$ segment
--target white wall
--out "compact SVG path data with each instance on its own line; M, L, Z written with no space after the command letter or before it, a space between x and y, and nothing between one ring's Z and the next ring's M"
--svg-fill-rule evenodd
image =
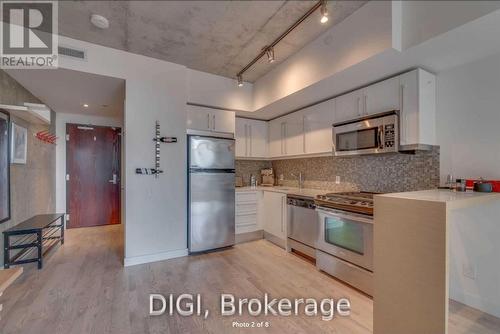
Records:
M77 124L86 124L100 126L123 127L123 120L120 118L113 118L63 113L57 113L56 118L56 136L59 137L56 148L56 212L66 212L66 182L65 178L66 172L66 142L65 138L66 130L66 124L70 123Z
M498 263L498 254L500 254L500 244L497 239L500 234L500 225L497 220L500 215L500 200L492 200L491 201L462 209L453 210L449 213L450 227L450 260L449 264L450 282L449 288L450 298L498 317L500 317L500 267ZM464 274L464 270L474 272L472 279Z
M59 67L125 79L126 83L123 135L124 149L122 180L124 184L124 193L122 221L125 228L125 265L155 261L187 254L187 228L186 135L187 69L183 66L59 36L59 43L87 50L87 61L80 61L65 57L60 58ZM163 144L161 148L161 167L165 172L157 179L152 176L136 175L134 170L138 167L154 167L154 146L152 141L156 120L160 121L162 135L175 136L179 139L176 144Z
M388 1L371 1L359 9L340 23L334 26L261 78L254 83L254 109L259 109L277 100L285 97L306 87L365 60L385 50L392 48L392 3Z
M188 69L188 102L201 104L209 106L238 110L249 111L253 111L253 84L246 82L242 87L238 87L236 80L195 70Z
M441 162L440 166L442 181L450 173L457 177L476 178L481 177L500 180L500 53L483 59L447 70L438 74L437 79L437 137L440 147Z
M500 8L500 1L402 1L402 45L403 49L419 44L431 38L446 32L493 11Z

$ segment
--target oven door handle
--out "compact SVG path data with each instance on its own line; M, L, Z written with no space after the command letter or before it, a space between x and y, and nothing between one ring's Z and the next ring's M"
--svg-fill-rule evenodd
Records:
M333 216L339 218L364 223L373 224L373 219L361 217L356 215L343 214L338 212L336 212L321 208L316 208L316 212L317 210L318 212L329 216Z

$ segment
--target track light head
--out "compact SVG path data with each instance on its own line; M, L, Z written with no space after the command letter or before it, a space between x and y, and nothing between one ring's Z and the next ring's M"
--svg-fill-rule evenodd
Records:
M321 17L320 22L323 24L325 24L328 20L329 19L328 16L327 1L325 0L323 0L320 11L321 13Z
M238 87L242 87L243 85L243 80L241 75L237 75L237 85Z
M266 49L266 53L268 60L269 63L273 63L275 60L274 48L272 47L270 47Z

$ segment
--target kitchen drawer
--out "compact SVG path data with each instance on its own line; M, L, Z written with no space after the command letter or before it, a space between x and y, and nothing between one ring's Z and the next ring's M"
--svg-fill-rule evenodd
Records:
M240 215L236 216L236 221L235 219L236 225L237 226L244 226L257 225L257 214L255 213L256 214Z
M256 214L257 212L257 203L237 203L236 206L236 216L243 215L252 214Z
M236 192L236 202L237 204L245 202L257 203L257 192L251 191L249 192Z

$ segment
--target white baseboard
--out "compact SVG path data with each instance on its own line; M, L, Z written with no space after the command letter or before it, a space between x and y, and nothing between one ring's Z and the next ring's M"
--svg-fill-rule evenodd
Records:
M477 309L483 312L487 313L496 317L500 317L500 303L485 296L481 296L464 291L454 290L450 290L450 298L464 304Z
M124 258L124 265L125 267L142 264L160 261L181 257L189 255L187 247L186 249L176 250L164 252L153 254L139 256L129 257Z

